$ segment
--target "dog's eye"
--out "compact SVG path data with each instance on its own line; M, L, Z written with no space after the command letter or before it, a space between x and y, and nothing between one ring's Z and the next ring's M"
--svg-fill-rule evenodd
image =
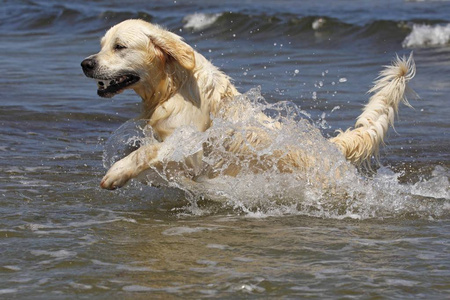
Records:
M114 50L121 50L127 48L127 47L120 44L116 44L114 47Z

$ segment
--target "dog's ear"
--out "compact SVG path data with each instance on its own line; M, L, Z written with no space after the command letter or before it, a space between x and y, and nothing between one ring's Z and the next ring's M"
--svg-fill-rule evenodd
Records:
M195 65L195 59L194 50L178 36L168 31L162 29L158 29L158 34L153 34L149 35L150 41L166 55L171 58L178 62L182 67L188 70L192 70Z

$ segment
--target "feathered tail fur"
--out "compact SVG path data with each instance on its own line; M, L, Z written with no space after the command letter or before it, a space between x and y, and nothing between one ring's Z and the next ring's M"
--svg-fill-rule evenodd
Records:
M402 102L407 106L411 107L406 98L406 94L414 92L408 88L407 84L415 75L416 70L414 61L411 53L409 58L397 56L391 65L385 67L377 79L373 88L369 90L369 93L374 93L369 100L362 113L357 119L354 129L350 128L345 131L340 131L338 135L329 141L335 143L348 160L358 166L362 165L369 166L372 155L377 158L380 144L382 144L390 124L393 127L394 118L397 113L399 103Z

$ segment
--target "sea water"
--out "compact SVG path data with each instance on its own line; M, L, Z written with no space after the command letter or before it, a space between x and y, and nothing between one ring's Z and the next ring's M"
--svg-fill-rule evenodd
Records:
M0 63L2 70L0 85L0 258L0 298L5 299L45 299L78 298L86 299L221 298L389 298L446 299L449 294L449 215L449 94L450 52L448 32L450 7L447 1L221 1L47 1L3 1L0 12ZM261 111L283 122L284 128L266 148L257 150L259 157L293 143L322 159L317 166L301 174L284 174L272 169L257 174L244 169L236 177L220 176L192 182L167 178L156 187L134 180L121 190L105 191L98 186L109 165L143 144L152 142L151 130L141 121L133 120L140 113L140 99L131 90L108 100L97 97L95 84L83 75L79 62L99 50L99 39L109 27L127 18L139 18L159 24L182 36L189 44L229 75L243 96L235 101L249 101L255 113ZM413 51L418 73L410 85L421 99L409 99L414 109L403 106L381 152L376 174L361 173L345 162L328 140L339 129L351 127L370 96L366 94L380 70L397 55L407 55ZM168 142L171 159L181 161L185 155L199 150L204 142L217 144L215 156L204 157L211 164L222 155L219 134L227 129L254 123L248 111L239 125L216 116L211 129L203 133L181 127ZM340 179L325 169L345 167L347 171Z

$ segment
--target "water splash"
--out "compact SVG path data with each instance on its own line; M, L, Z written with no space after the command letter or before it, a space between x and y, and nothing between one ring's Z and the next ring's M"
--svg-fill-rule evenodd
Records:
M190 126L179 128L164 142L164 148L169 158L163 164L163 168L150 170L152 176L147 179L154 182L155 173L161 180L156 181L160 185L183 190L190 205L184 210L194 214L214 213L215 205L199 207L199 202L211 200L221 205L220 209L229 209L254 217L278 216L287 214L304 215L328 218L351 218L358 219L398 217L396 216L435 218L449 213L449 171L442 167L437 168L431 179L410 185L401 185L397 179L401 175L381 166L376 175L369 178L362 176L323 135L308 115L292 102L286 101L273 104L267 103L258 89L253 89L245 94L236 98L234 104L238 115L235 119L223 118L220 112L214 119L212 126L205 132L199 132ZM104 155L104 165L108 166L138 146L155 142L152 131L148 128L143 120L137 121L131 120L120 127L107 142ZM281 170L279 166L288 154L288 150L295 148L312 163L300 167ZM255 147L241 140L250 130L271 137L269 141ZM206 149L201 157L203 164L200 170L191 170L185 162L185 158L201 154L202 149ZM262 112L283 125L281 129L259 122L258 117ZM245 149L250 147L252 151L240 151L239 155L229 151L230 147ZM239 170L230 176L230 166L235 171L237 165Z
M107 169L111 167L115 162L137 149L142 145L151 143L155 140L150 127L146 126L147 122L144 120L139 120L131 119L126 122L117 129L109 138L104 146L103 157L103 166Z

